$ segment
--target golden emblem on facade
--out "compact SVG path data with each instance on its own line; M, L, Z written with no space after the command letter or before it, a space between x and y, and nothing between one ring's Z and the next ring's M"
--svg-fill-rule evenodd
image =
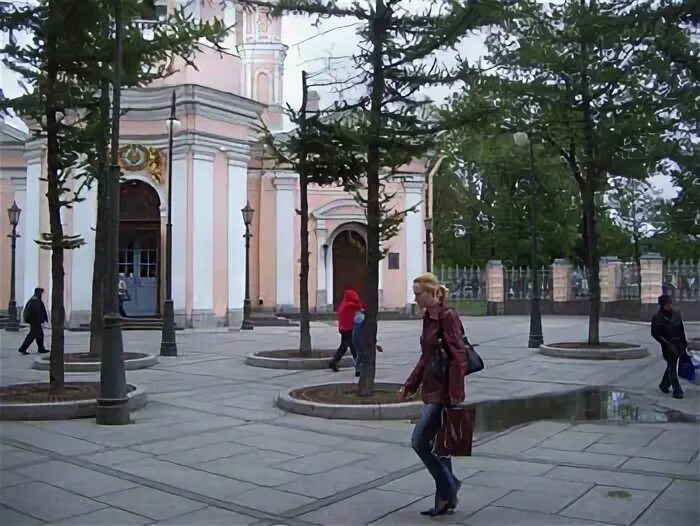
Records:
M120 165L124 171L134 172L139 171L146 171L156 184L162 184L163 178L162 169L163 171L163 161L160 149L152 147L147 147L137 144L130 144L124 146L119 149L119 161Z

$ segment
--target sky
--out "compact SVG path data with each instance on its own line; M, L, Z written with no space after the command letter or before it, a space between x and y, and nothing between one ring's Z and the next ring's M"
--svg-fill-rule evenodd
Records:
M357 25L354 19L344 19L324 20L316 27L311 18L302 16L286 15L283 20L282 29L282 41L289 46L284 73L284 92L285 102L295 109L299 108L302 96L301 81L301 70L306 70L309 74L330 71L339 78L348 78L352 73L353 64L350 58L357 50L360 38L356 35ZM463 40L457 50L472 63L476 63L486 51L482 35L472 35ZM0 63L0 86L5 96L11 98L19 95L23 92L17 81L19 77ZM311 80L312 88L320 94L322 107L331 105L338 97L332 88L324 86L313 86L314 80ZM666 177L654 177L651 183L662 192L662 197L671 198L677 193ZM425 89L425 94L439 104L455 88L447 87ZM407 4L417 8L428 3L424 0L413 0ZM8 120L12 125L26 129L21 121L13 118ZM449 61L454 53L438 55L438 59ZM325 82L329 81L329 76L325 74L317 79ZM0 46L7 36L0 33Z

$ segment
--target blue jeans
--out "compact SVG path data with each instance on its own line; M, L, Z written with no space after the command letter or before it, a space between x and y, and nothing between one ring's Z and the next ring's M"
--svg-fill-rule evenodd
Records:
M432 451L435 437L441 426L441 416L443 405L438 403L435 404L427 404L422 408L420 416L416 424L412 435L411 444L413 448L426 467L436 484L436 500L446 500L453 502L456 497L457 480L452 471L452 465L450 457L437 457Z

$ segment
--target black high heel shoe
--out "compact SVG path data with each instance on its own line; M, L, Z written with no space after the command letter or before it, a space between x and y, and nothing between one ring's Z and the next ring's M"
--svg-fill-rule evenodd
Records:
M457 495L461 488L462 484L457 478L456 481L456 489L453 498L448 501L448 514L453 514L459 502Z
M435 507L425 511L420 512L422 516L427 516L432 518L444 515L450 513L450 505L449 501L443 501Z

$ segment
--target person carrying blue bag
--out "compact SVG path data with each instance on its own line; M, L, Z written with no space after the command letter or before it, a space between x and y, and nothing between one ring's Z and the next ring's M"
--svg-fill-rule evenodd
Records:
M652 318L651 329L651 336L661 344L663 357L666 362L666 367L659 388L663 393L669 393L669 389L672 388L673 398L682 399L684 395L679 380L679 365L689 356L686 336L682 319L680 313L672 308L672 299L669 295L663 294L658 298L659 310Z
M355 376L359 378L361 369L363 362L363 357L364 353L363 348L363 333L365 317L365 310L363 309L356 312L353 322L352 335L352 345L351 350L355 364ZM382 346L376 344L377 352L383 352Z

